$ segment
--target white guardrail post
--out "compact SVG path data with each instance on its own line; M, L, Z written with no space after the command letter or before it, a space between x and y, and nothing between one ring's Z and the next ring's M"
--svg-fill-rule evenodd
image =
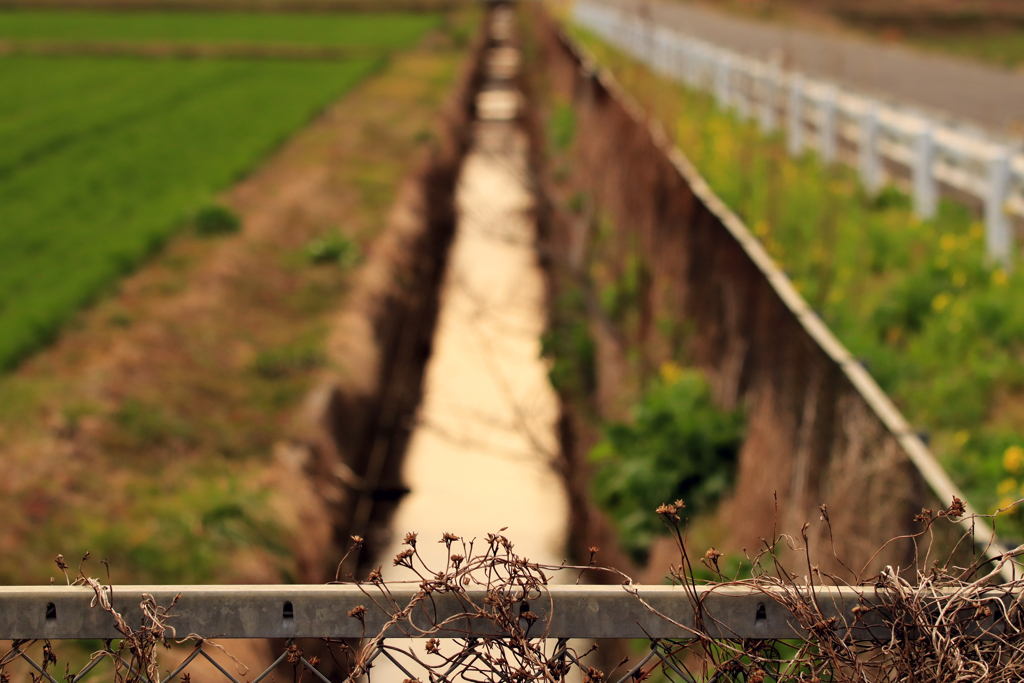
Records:
M1011 227L1006 206L1010 182L1010 153L1008 149L1000 146L992 151L988 160L987 174L988 178L987 193L984 202L984 213L986 233L986 251L989 258L1007 265L1011 265L1012 245Z
M783 123L778 110L782 104L789 155L799 156L808 145L807 121L816 122L818 148L825 164L838 160L840 91L833 85L817 83L794 72L784 73L776 61L755 60L652 23L589 0L577 0L576 19L664 74L670 74L694 88L711 92L722 109L735 108L741 117L755 116L766 133ZM1024 159L1017 152L985 136L961 131L919 116L916 129L903 124L908 113L868 97L858 96L863 105L843 108L843 116L853 116L860 130L854 138L857 148L857 166L864 188L870 194L878 193L886 179L886 160L906 169L911 179L914 213L924 219L936 216L939 196L938 173L946 185L979 199L984 206L987 257L1008 267L1013 261L1014 243L1011 213L1024 217L1024 197L1012 181L1015 176L1024 177ZM968 145L957 144L953 158L937 163L937 139L945 151L950 138L968 139ZM883 132L895 134L896 140L883 139Z
M760 124L763 130L768 133L774 132L777 128L777 121L776 110L778 95L777 86L780 80L777 66L773 64L760 71L760 91L759 95L760 105Z
M876 103L868 102L861 116L860 123L860 138L858 142L858 165L862 184L870 195L876 195L882 186L882 177L881 160L878 151L878 108Z
M749 119L751 110L750 103L751 99L750 86L751 79L748 65L743 62L739 62L732 71L733 79L732 99L736 110L739 117L744 120Z
M937 211L937 185L933 170L935 154L934 133L932 123L921 119L920 126L914 137L914 155L912 168L913 204L915 214L920 218L929 219L934 217Z
M788 150L791 156L799 156L803 151L803 137L804 129L802 108L803 104L803 90L802 77L798 74L792 74L790 80L789 106L787 107L788 123Z
M837 146L836 113L837 90L829 85L824 91L821 103L821 111L820 134L821 141L820 148L822 159L826 164L831 164L836 160Z
M730 107L731 71L731 66L729 57L716 51L712 58L715 65L715 93L716 99L721 109L726 110Z

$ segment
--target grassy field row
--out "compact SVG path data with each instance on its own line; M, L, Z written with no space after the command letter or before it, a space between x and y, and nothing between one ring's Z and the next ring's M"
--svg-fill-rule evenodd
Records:
M31 89L42 101L12 108L2 116L0 132L0 204L4 218L0 226L0 365L7 367L55 335L63 321L156 249L218 190L240 177L311 115L363 78L379 62L365 58L337 64L214 61L160 62L78 59L10 58L0 68L0 90L9 96L21 89Z
M649 71L590 35L576 33L665 126L721 198L747 222L808 301L927 437L930 445L976 505L990 509L1024 496L1021 477L1024 472L1024 357L1024 272L990 266L984 259L984 228L963 206L944 201L935 220L915 220L909 198L891 186L875 197L865 195L853 170L840 166L825 167L813 153L795 160L787 155L782 136L764 136L755 125L718 109L709 95L693 92L652 75Z
M65 58L14 56L0 59L0 370L7 369L54 337L68 318L155 250L221 190L240 178L296 129L383 63L384 57L362 57L339 61L157 60L83 57ZM230 39L326 42L392 49L411 46L442 19L439 15L271 16L175 14L163 23L159 15L81 14L27 13L0 13L0 36L9 36L14 23L38 37L222 40Z
M908 40L912 43L933 51L946 53L987 62L1001 66L1020 69L1024 62L1024 30L1013 27L1007 27L1002 30L988 32L981 34L959 34L945 35L937 34L909 35Z
M407 47L415 42L428 30L439 25L442 17L435 13L387 13L340 15L304 14L251 14L232 12L214 12L201 14L177 12L150 12L128 13L86 11L48 11L10 10L0 12L0 39L14 40L85 41L235 42L240 43L291 44L387 49Z

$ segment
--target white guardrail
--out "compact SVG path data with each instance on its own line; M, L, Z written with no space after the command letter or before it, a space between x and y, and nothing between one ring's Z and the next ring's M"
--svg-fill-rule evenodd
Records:
M751 58L663 26L657 26L629 11L580 0L575 7L575 21L663 74L685 83L688 87L712 92L722 108L734 108L742 117L756 117L764 131L776 131L784 121L789 153L795 156L812 146L826 163L844 159L856 164L866 190L876 192L891 179L885 162L906 170L910 180L915 214L924 220L936 214L940 190L948 188L979 200L984 212L987 254L994 260L1010 265L1014 247L1012 215L1024 217L1024 156L1011 147L981 134L956 129L918 113L913 113L796 72L785 72L780 65ZM842 144L857 151L849 155L842 154Z

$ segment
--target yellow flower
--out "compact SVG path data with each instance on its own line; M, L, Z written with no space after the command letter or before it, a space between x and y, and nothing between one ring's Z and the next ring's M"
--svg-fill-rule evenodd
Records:
M660 367L660 375L662 380L666 385L671 386L677 383L682 378L684 371L678 364L672 361L664 361Z
M1009 508L1015 504L1016 500L1010 497L1005 497L1000 499L998 505L998 509L1004 509Z
M941 293L934 298L932 302L932 307L935 312L942 312L950 303L950 296L945 293Z
M1024 467L1024 448L1018 445L1014 445L1007 448L1003 455L1003 465L1005 470L1012 473L1019 473Z
M770 227L767 222L762 219L756 222L754 226L753 231L757 236L762 238L770 233Z
M991 280L992 284L998 286L1002 286L1006 285L1008 281L1008 277L1005 271L1000 268L995 269L991 276Z
M953 273L952 279L954 286L960 288L965 286L967 279L967 275L962 271L957 271Z
M980 222L973 222L969 229L969 236L973 239L977 240L983 238L985 232L984 225Z
M952 251L956 248L956 237L950 234L946 234L941 237L940 242L940 246L942 250L947 252Z
M831 303L839 303L844 300L845 294L841 289L837 288L833 288L830 292L827 300Z
M964 430L959 430L954 436L954 443L958 448L962 448L969 441L970 435L968 431Z
M1001 497L1005 497L1009 495L1017 489L1018 485L1017 480L1008 477L1000 482L997 487L997 494Z
M797 292L802 294L806 287L806 284L801 280L793 280L792 284L794 288Z

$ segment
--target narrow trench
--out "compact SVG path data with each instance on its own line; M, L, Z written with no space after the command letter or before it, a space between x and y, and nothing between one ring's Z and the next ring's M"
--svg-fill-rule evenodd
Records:
M518 553L540 563L560 563L565 557L568 512L565 486L553 466L560 452L556 429L559 412L558 400L547 379L547 368L540 356L540 341L545 325L545 283L535 250L535 219L527 164L528 136L516 120L522 97L513 86L520 60L513 41L514 16L510 7L500 6L492 10L488 24L490 46L484 57L486 78L477 97L471 147L463 163L456 191L457 223L440 292L440 307L425 375L422 399L402 465L402 480L409 490L390 517L389 528L371 565L383 565L385 578L396 580L415 578L391 566L407 532L418 533L420 556L431 566L446 562L445 545L437 543L446 531L471 540L505 528Z

